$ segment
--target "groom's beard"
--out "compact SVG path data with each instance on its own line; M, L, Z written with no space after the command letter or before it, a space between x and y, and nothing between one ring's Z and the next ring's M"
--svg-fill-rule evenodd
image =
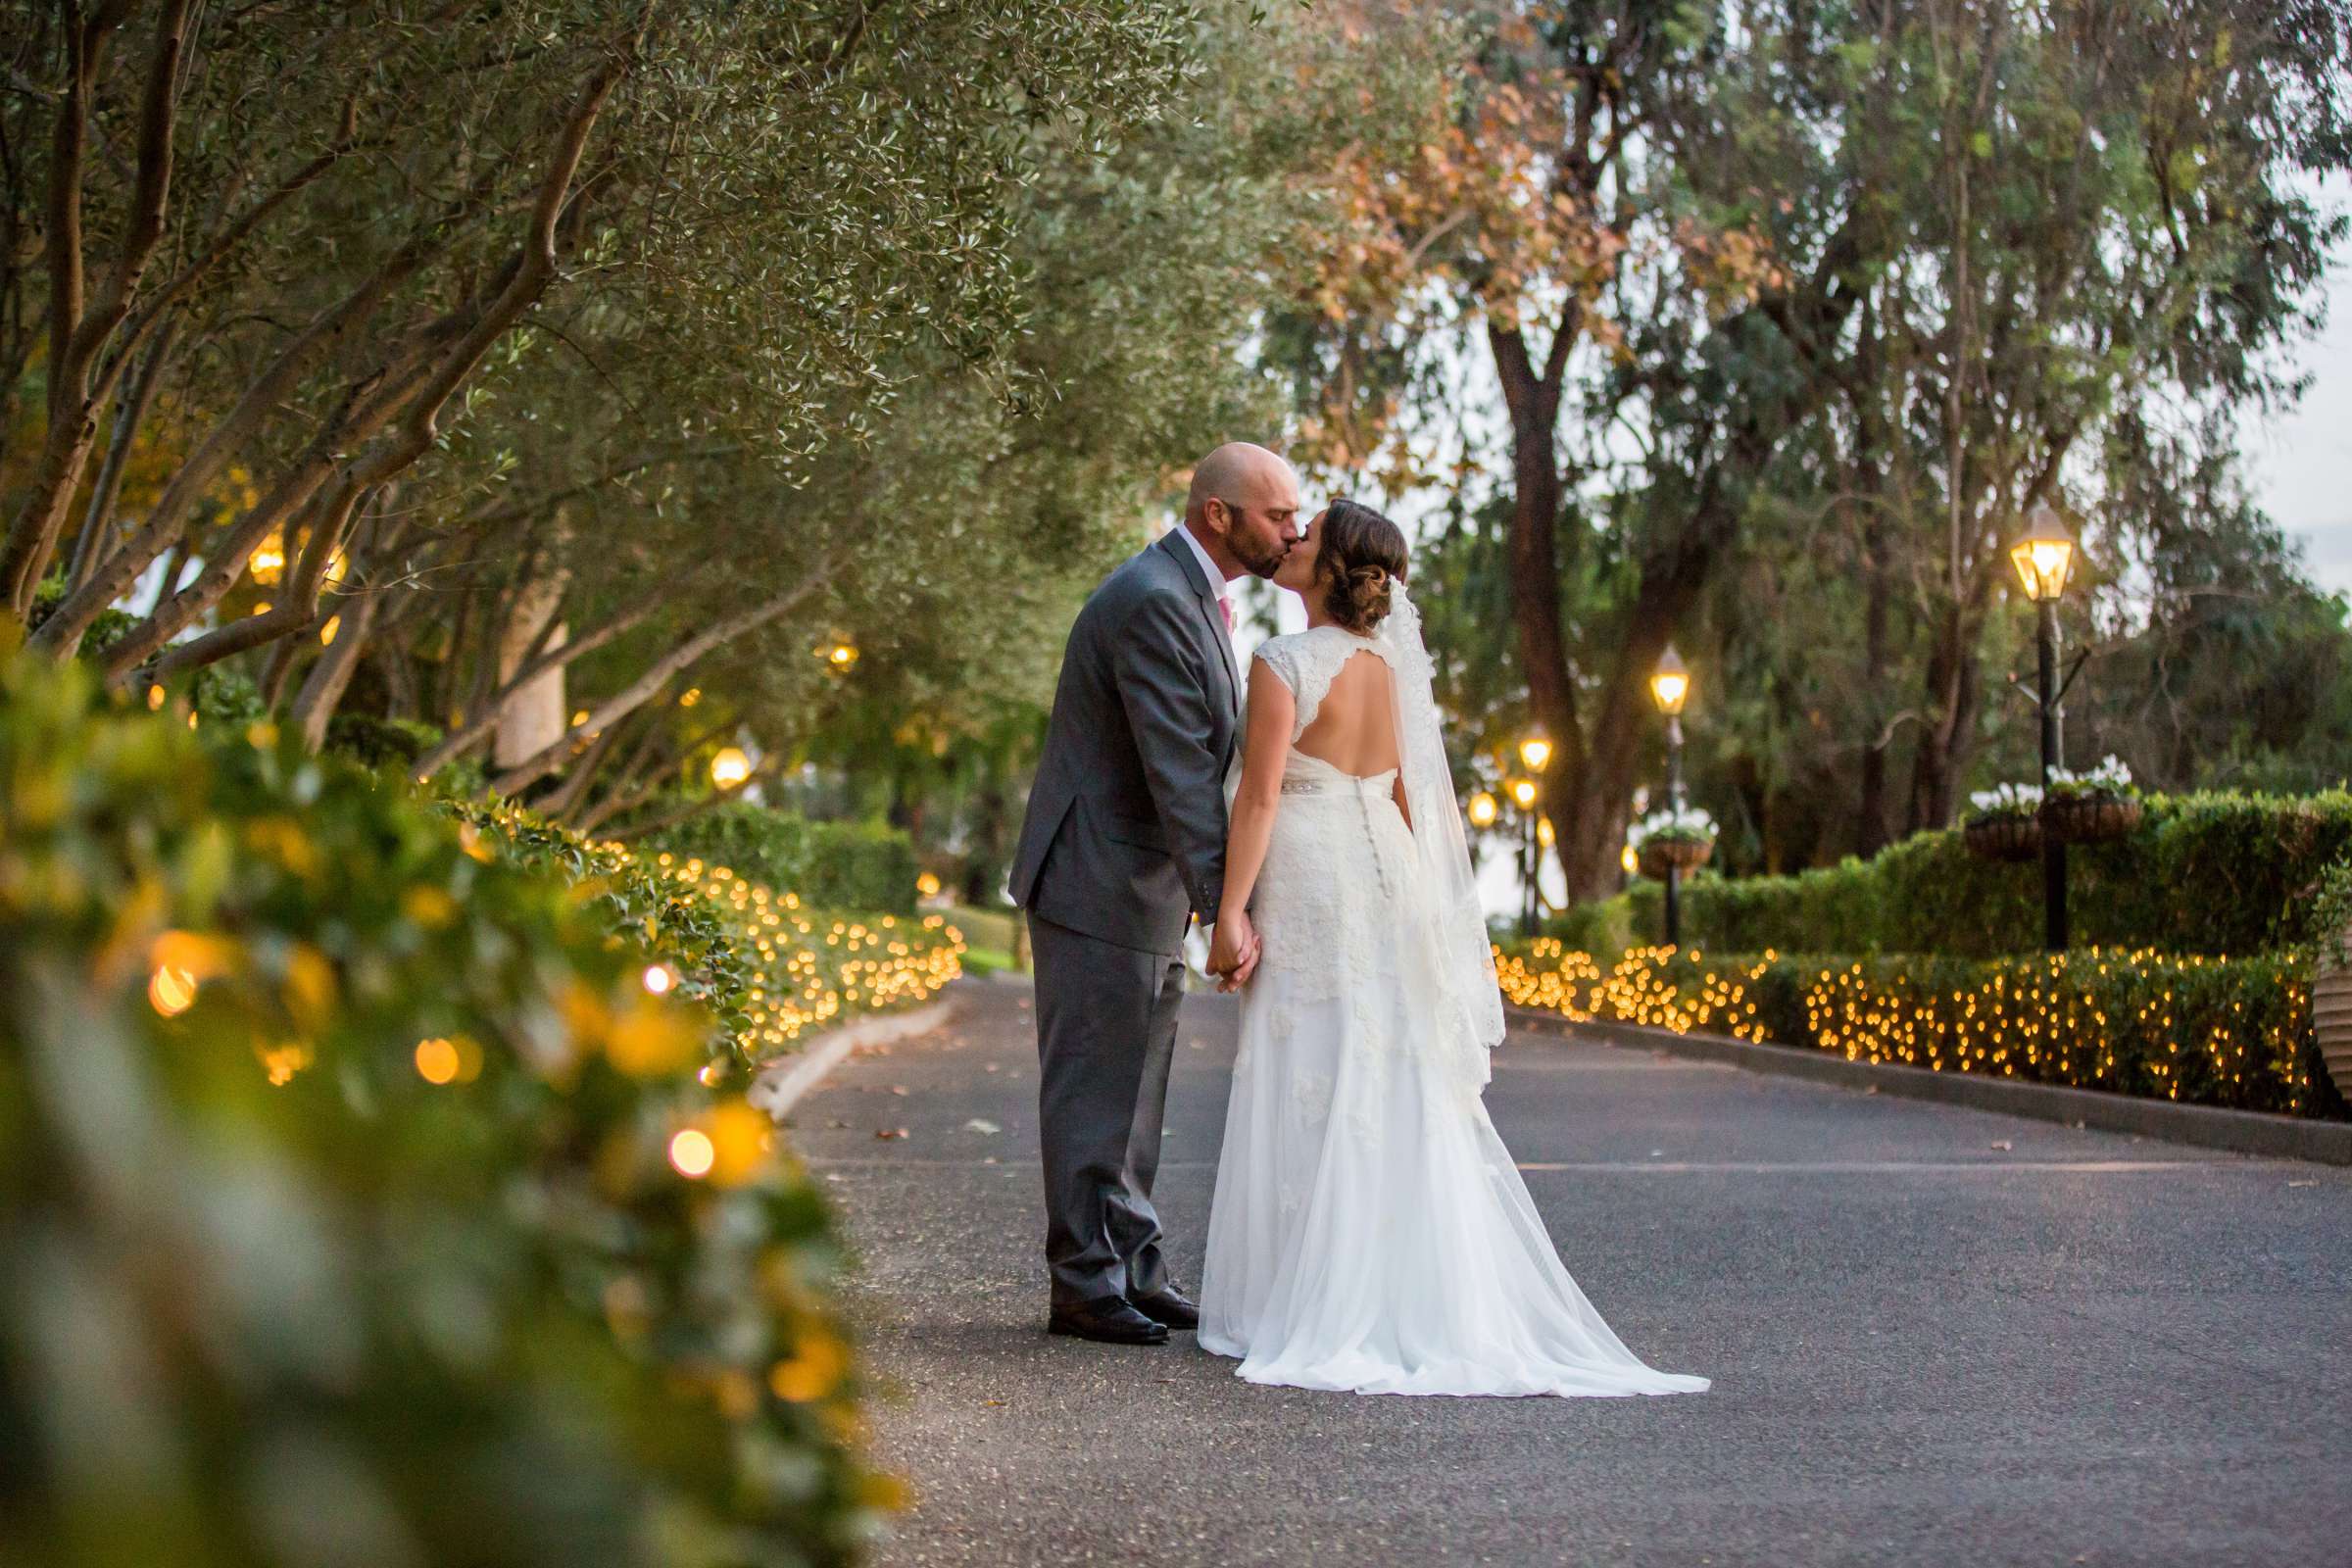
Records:
M1270 546L1230 532L1227 542L1234 555L1251 574L1264 579L1271 579L1284 564L1290 548L1287 544L1277 543Z

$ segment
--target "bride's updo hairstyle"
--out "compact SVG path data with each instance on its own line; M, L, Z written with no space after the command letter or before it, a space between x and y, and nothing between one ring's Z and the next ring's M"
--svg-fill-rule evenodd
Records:
M1318 533L1317 575L1327 582L1325 609L1342 626L1360 635L1370 635L1390 612L1392 583L1406 579L1408 545L1399 527L1379 511L1346 498L1330 503Z

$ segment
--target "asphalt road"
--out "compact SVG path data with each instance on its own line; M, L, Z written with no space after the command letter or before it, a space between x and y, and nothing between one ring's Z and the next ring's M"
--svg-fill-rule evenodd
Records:
M1707 1395L1622 1400L1404 1398L1254 1388L1180 1335L1166 1348L1117 1348L1046 1336L1035 1129L1036 1055L1026 992L963 981L963 1010L947 1029L849 1059L791 1117L795 1144L838 1200L862 1262L852 1307L885 1390L875 1411L882 1459L912 1483L916 1503L877 1554L888 1565L1592 1564L1659 1565L2352 1565L2352 1171L2226 1155L1589 1045L1516 1036L1499 1052L1488 1101L1571 1270L1626 1342L1654 1365L1712 1377ZM1230 999L1189 998L1171 1091L1160 1204L1186 1283L1197 1283L1235 1033Z

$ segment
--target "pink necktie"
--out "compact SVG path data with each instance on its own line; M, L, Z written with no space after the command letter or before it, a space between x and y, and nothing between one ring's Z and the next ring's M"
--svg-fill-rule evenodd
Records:
M1228 634L1232 634L1235 624L1235 613L1230 597L1220 596L1218 601Z

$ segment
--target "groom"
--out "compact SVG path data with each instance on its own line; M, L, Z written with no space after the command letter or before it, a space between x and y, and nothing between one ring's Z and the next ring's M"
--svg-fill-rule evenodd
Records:
M1171 1328L1196 1328L1199 1314L1169 1275L1152 1196L1183 978L1182 945L1192 914L1212 922L1221 897L1227 824L1223 781L1239 741L1242 686L1233 652L1227 584L1247 572L1270 578L1298 537L1299 489L1290 466L1267 449L1237 442L1219 447L1196 466L1182 525L1118 567L1090 595L1069 635L1046 744L1011 870L1011 895L1030 916L1041 1062L1040 1100L1053 1332L1120 1344L1164 1344ZM1255 952L1234 972L1246 979Z

